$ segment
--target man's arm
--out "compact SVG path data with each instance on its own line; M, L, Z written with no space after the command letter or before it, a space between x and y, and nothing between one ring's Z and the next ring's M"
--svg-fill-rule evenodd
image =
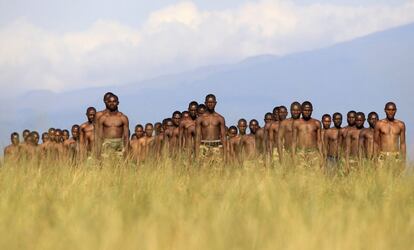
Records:
M278 143L276 144L280 145L278 147L278 151L280 163L284 162L283 161L283 149L282 151L283 145L283 141L285 133L285 129L284 122L281 122L279 128L277 139Z
M345 159L346 171L349 172L349 158L351 146L351 136L349 132L348 132L346 137L345 144Z
M404 163L406 160L406 127L404 122L401 122L401 126L400 143L400 150Z
M292 158L294 162L295 160L296 153L297 137L297 132L298 134L297 127L297 121L294 121L292 125L292 131L293 129L292 138Z
M375 152L374 150L374 155L375 159L377 158L380 150L380 144L381 146L380 141L381 141L380 134L381 121L378 121L374 129L374 142L377 146Z
M185 141L184 131L185 125L184 127L184 122L180 122L179 129L178 144L178 148L179 152L181 152L183 148L183 145L185 145L184 139Z
M269 128L268 139L268 145L269 149L268 150L268 154L271 160L273 159L273 155L274 139L275 136L274 135L273 125L272 123Z
M358 145L358 156L360 161L363 157L364 153L367 155L368 155L368 152L364 152L365 151L364 146L365 136L365 132L364 130L362 131L361 132L359 136Z
M328 149L331 145L329 143L329 138L328 134L330 131L331 130L327 130L327 132L326 130L322 139L323 141L323 155L325 160L327 158L328 150Z
M225 121L224 117L220 116L220 129L221 139L223 147L223 154L224 160L226 163L227 157L227 139L226 134Z
M323 146L321 137L321 133L322 125L320 121L316 120L317 132L316 130L317 136L317 144L319 152L322 157L323 154Z
M201 141L201 117L200 117L196 119L196 123L195 140L195 155L196 159L198 158L199 154L199 149Z
M123 137L125 153L127 156L127 154L129 150L129 120L127 116L123 115L122 117L123 119Z

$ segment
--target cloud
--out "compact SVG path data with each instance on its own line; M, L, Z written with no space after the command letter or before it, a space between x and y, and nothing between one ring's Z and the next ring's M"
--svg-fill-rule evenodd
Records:
M97 20L86 29L74 32L55 33L34 25L27 20L21 19L0 27L0 86L8 89L10 93L17 93L30 89L44 89L58 91L87 87L128 83L159 75L181 71L209 64L234 62L250 56L269 53L280 55L322 47L414 21L414 2L408 2L398 5L374 4L363 6L331 4L313 4L303 5L285 1L262 1L244 4L232 9L222 10L202 10L192 2L188 1L169 6L151 13L146 21L139 27L131 27L114 20Z

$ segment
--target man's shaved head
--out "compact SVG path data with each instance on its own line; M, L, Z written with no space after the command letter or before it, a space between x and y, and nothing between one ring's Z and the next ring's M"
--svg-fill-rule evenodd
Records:
M114 95L112 92L108 92L104 94L103 101L106 102L106 100L110 97Z

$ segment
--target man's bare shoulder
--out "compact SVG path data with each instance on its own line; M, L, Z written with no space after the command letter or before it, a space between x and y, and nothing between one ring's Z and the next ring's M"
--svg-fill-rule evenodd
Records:
M286 127L292 124L293 120L292 118L287 118L289 119L286 119L281 122L280 123L280 127Z

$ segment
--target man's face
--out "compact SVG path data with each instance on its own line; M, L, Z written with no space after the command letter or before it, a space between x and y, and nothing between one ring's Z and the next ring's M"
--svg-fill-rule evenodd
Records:
M49 141L49 134L48 133L44 133L43 135L42 133L42 142L44 143Z
M154 129L157 135L158 134L162 131L161 130L162 127L160 123L156 123L154 127Z
M249 128L252 134L255 134L257 131L259 126L257 122L255 121L251 121L249 124Z
M144 133L144 131L142 127L136 127L135 129L135 133L137 137L138 138L139 138L143 137Z
M51 141L55 141L55 130L53 129L49 129L48 132L49 138Z
M146 126L145 131L146 136L148 137L152 137L154 128L152 127L154 126Z
M365 120L365 118L361 115L357 115L355 120L355 124L358 129L363 128Z
M283 108L280 108L279 111L279 121L281 121L285 120L288 114L288 113L287 109Z
M247 127L247 123L244 121L239 121L238 126L239 131L241 135L244 135L246 132Z
M291 115L293 119L299 119L301 114L301 107L299 105L295 105L291 107Z
M207 108L207 110L212 111L214 111L215 107L217 102L216 102L215 98L211 97L207 98L205 101L205 105Z
M348 126L353 127L351 126L355 126L356 114L354 113L349 113L347 116L347 118Z
M19 143L19 136L17 135L12 135L11 137L11 141L13 145L18 145Z
M69 137L69 132L65 130L65 131L62 132L62 136L64 140L68 140L70 136Z
M182 114L182 118L183 120L188 119L190 118L190 114L187 112L183 113Z
M181 119L181 114L176 113L176 114L173 115L172 119L174 126L179 126Z
M311 106L309 105L305 105L303 108L302 112L302 116L304 120L309 120L311 117L313 110Z
M196 105L191 105L188 110L189 114L192 119L195 119L197 116L197 110L198 106Z
M172 129L174 126L173 122L170 120L166 123L167 130L168 129Z
M96 111L94 110L89 110L86 115L88 120L88 122L92 123L93 122L94 122L96 114Z
M228 133L230 138L232 138L236 136L237 134L237 130L232 128L231 130L230 128Z
M78 139L80 134L79 127L73 127L71 131L72 135L72 136L74 139Z
M335 115L333 118L333 122L335 127L338 128L340 128L342 124L342 116L338 115Z
M107 109L111 111L112 112L117 111L118 109L118 107L119 103L117 98L113 96L112 96L108 98L106 103Z
M30 134L30 132L26 130L23 132L23 137L25 142L28 142L28 138Z
M279 121L279 109L274 109L273 112L273 120L275 121Z
M397 111L397 109L395 105L389 105L385 108L385 112L388 120L393 121L395 117L395 115Z
M329 117L324 117L322 121L323 127L325 129L329 129L331 125L331 118Z
M201 115L205 113L206 111L206 109L202 106L198 108L198 115Z
M265 124L268 124L272 122L273 120L273 116L270 114L269 114L265 116L264 120Z
M61 142L62 140L62 132L58 130L56 130L55 133L55 141L57 142Z
M32 137L34 145L38 145L39 141L39 139L40 139L38 134L37 133L33 133Z
M375 126L377 122L379 119L377 115L375 114L371 115L368 119L368 122L371 128L375 128Z

